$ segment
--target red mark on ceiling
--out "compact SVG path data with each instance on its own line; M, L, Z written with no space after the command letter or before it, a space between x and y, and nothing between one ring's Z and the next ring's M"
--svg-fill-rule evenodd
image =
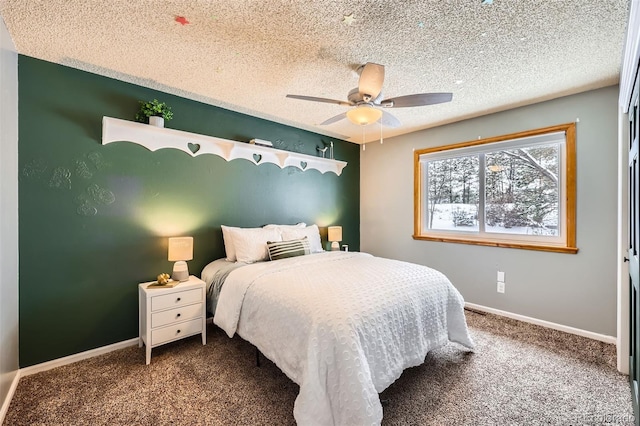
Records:
M189 24L189 22L185 17L181 16L177 16L176 18L175 16L175 21L183 25Z

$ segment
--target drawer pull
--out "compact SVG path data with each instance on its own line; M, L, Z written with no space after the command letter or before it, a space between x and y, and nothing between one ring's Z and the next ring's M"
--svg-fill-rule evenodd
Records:
M180 317L182 315L179 313L178 312L177 317Z
M177 299L177 302L181 301L181 299L179 296Z
M177 331L177 335L178 334L182 331L178 329Z

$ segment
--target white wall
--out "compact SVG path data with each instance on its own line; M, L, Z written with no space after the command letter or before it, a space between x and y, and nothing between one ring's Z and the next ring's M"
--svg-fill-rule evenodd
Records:
M383 144L369 143L361 154L361 250L376 255L409 261L433 267L445 273L468 302L609 336L616 336L616 316L617 194L618 86L592 91L421 131L385 140ZM413 240L413 149L450 144L576 121L579 117L577 128L577 255ZM496 270L506 271L506 293L496 293Z
M12 384L18 372L18 216L18 174L17 169L18 147L18 94L17 55L12 41L3 21L0 19L0 408L0 424L2 422Z

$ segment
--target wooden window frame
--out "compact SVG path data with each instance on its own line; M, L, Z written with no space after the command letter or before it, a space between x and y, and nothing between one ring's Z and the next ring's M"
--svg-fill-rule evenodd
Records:
M512 248L574 254L578 252L576 244L576 123L568 123L543 128L442 146L417 150L414 151L414 228L413 239L419 240L458 243L508 248ZM561 196L565 196L565 215L564 222L566 229L564 241L560 244L551 244L547 242L519 242L496 238L488 238L484 236L467 236L454 233L450 236L444 236L442 231L436 235L426 235L422 233L423 203L422 197L423 191L421 155L506 141L541 135L556 132L565 132L565 154L566 158L565 169L566 177L562 183L562 189Z

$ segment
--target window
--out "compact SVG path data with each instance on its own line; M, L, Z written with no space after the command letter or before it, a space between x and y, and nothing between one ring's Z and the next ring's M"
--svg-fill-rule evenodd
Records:
M433 148L416 150L414 156L414 238L418 239L572 253L576 253L575 240L575 123Z

